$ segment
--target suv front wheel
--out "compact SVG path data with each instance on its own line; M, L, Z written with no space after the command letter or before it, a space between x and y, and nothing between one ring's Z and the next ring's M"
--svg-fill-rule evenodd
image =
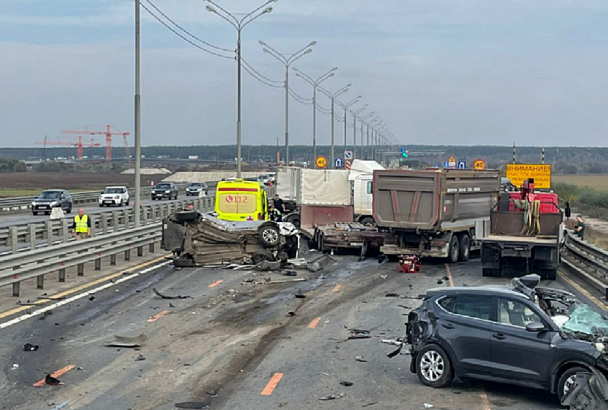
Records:
M560 403L568 393L571 388L573 388L576 380L576 373L590 373L588 369L579 366L575 366L566 370L560 377L558 382L557 389L558 396Z
M420 350L416 358L416 368L417 374L421 382L426 385L437 388L445 387L450 384L453 378L453 370L449 359L445 351L440 347L436 345L427 345Z

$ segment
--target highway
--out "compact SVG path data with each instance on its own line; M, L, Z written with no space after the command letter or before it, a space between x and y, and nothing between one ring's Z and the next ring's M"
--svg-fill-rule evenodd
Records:
M547 392L490 383L463 381L441 390L424 387L409 370L410 357L405 352L392 359L385 356L396 347L379 342L382 338L393 339L403 336L407 313L421 302L416 297L432 287L458 285L503 284L507 279L482 277L479 259L447 266L441 261L425 260L422 273L400 274L395 263L379 263L374 259L358 262L356 255L335 256L337 263L320 272L297 271L308 280L302 282L272 283L290 278L275 273L205 268L175 270L166 260L132 270L102 290L94 291L96 299L50 301L41 306L54 312L44 320L19 313L10 316L0 315L0 356L2 360L0 384L3 394L0 409L23 410L56 408L98 410L153 410L175 409L175 403L192 402L192 408L267 410L272 409L351 409L356 408L414 410L427 408L479 410L498 409L528 410L560 408L557 398ZM117 335L135 336L143 333L148 338L139 349L103 347ZM560 272L560 280L543 284L573 291L600 309L606 306L592 294L582 295L569 277ZM64 385L33 387L45 375L36 369L46 372L65 371L59 378ZM371 339L347 340L350 328L369 329ZM183 299L164 300L155 295L152 287L164 294L188 296ZM39 350L30 353L23 350L24 343L39 345ZM386 292L396 292L402 297L386 297ZM353 386L343 386L340 382L351 382ZM5 300L0 307L10 309ZM307 297L295 298L299 292Z

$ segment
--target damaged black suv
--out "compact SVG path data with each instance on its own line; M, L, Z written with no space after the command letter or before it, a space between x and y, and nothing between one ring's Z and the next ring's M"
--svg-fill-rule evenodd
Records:
M545 389L558 394L561 401L577 387L578 374L592 374L594 384L605 384L608 373L608 320L578 300L571 293L555 289L536 287L541 280L537 274L515 279L505 286L459 287L430 289L427 293L420 307L409 313L406 333L407 343L411 345L411 371L417 374L423 384L434 387L443 387L451 383L453 378L472 378ZM605 404L605 395L596 399Z

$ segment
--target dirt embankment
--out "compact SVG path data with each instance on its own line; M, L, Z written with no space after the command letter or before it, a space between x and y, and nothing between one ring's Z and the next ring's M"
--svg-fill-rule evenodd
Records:
M134 179L133 175L125 175L109 173L76 173L29 172L25 173L0 173L0 189L48 189L53 188L73 190L77 189L81 190L90 188L91 190L100 189L110 185L124 185L130 187L134 187ZM165 176L157 175L142 175L142 186L149 186L152 182L157 183Z

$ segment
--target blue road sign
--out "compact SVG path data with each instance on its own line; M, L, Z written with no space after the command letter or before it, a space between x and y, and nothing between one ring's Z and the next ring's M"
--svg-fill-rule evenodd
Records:
M353 151L345 151L344 154L344 159L347 160L352 160L353 158Z
M466 161L458 161L457 168L460 169L466 169Z
M449 168L449 162L445 161L444 163L443 161L443 168Z
M335 168L342 168L343 166L343 160L340 158L335 158Z

